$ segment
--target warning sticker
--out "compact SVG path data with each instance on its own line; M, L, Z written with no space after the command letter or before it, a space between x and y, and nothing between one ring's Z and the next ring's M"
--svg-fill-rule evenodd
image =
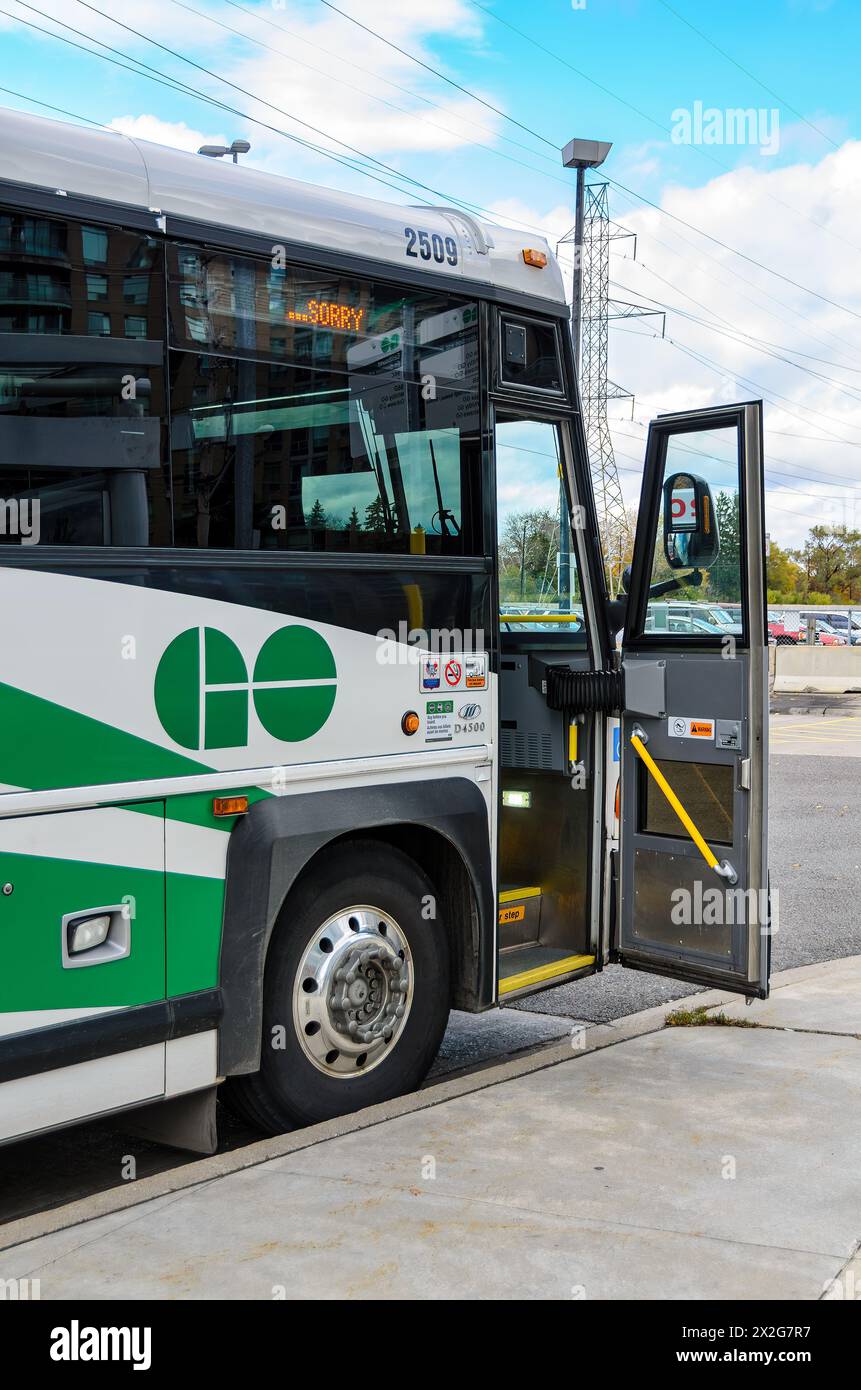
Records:
M671 737L680 738L696 738L714 741L714 720L706 718L692 718L672 716L668 720L668 732Z
M499 925L504 925L514 922L524 920L525 916L525 905L518 906L499 909Z
M487 684L487 657L483 655L465 656L464 664L467 689L485 689Z
M446 683L450 688L454 688L458 686L462 677L462 668L460 662L453 658L449 658L446 662L444 670L444 674Z
M433 742L452 741L454 728L454 700L449 700L426 701L425 742Z

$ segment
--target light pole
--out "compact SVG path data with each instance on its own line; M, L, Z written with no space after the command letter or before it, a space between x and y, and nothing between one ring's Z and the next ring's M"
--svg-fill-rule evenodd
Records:
M576 169L575 228L575 263L573 277L571 329L575 371L579 376L582 299L582 255L585 189L585 170L603 164L611 148L611 143L592 140L573 139L567 143L562 152L563 167ZM566 602L570 611L572 599L570 577L570 533L564 489L560 486L560 539L558 584L560 603Z
M235 139L230 146L206 145L199 147L198 154L213 158L220 158L226 155L232 155L233 164L238 164L238 155L249 153L251 146L249 141L241 139Z
M574 139L567 143L562 152L563 167L576 169L575 236L575 266L573 280L572 313L571 331L575 364L579 372L582 288L582 252L584 209L585 169L598 167L603 163L612 147L612 142Z

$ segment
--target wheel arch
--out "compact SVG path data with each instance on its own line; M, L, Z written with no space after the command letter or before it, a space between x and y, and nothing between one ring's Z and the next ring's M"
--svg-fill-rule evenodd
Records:
M224 913L219 972L223 1008L219 1044L219 1076L246 1074L259 1068L264 974L270 938L291 893L334 845L351 840L372 840L392 846L411 856L432 881L439 897L439 914L448 932L452 967L452 1005L476 1011L493 1003L495 925L487 802L476 784L463 776L381 786L348 788L267 798L254 804L233 829L228 847Z

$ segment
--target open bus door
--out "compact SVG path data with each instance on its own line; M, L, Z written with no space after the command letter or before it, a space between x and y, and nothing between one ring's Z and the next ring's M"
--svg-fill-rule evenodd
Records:
M767 653L765 623L762 416L760 402L659 417L650 426L623 635L624 698L620 740L621 792L617 909L610 958L629 966L757 997L767 996L771 931L766 852L767 764Z

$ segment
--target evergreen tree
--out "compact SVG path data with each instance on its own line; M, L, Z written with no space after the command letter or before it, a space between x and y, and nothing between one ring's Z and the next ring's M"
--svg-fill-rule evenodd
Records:
M312 507L307 519L306 524L309 529L324 529L327 524L327 518L326 513L318 497Z

